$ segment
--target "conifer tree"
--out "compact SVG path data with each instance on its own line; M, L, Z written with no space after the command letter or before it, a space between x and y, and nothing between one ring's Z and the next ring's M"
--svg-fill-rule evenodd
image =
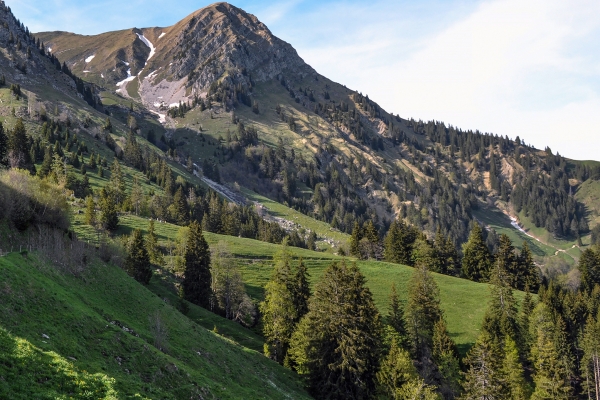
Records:
M584 380L584 390L589 399L600 399L600 311L596 319L590 314L586 322L582 340L583 356L581 363L581 375Z
M185 195L181 186L180 185L173 197L172 205L168 207L170 211L172 219L179 225L186 225L189 221L189 210Z
M419 358L430 352L432 347L434 327L436 323L443 315L440 305L439 289L432 276L424 265L419 268L415 269L409 283L407 314L408 331L412 342L413 353Z
M35 174L35 167L31 159L29 149L29 140L27 137L26 130L22 118L19 118L15 124L14 128L10 132L8 136L8 155L9 165L13 168L19 168L28 170L33 174Z
M292 365L300 375L306 378L310 392L320 398L339 399L350 399L369 398L375 394L376 373L378 368L381 325L378 311L373 301L371 293L365 284L365 279L356 266L347 266L343 260L340 264L334 262L325 271L315 288L315 292L310 301L308 314L302 319L292 338L289 352Z
M200 225L195 221L189 225L189 230L184 257L185 266L182 286L185 299L195 304L208 309L210 306L211 292L210 254L208 245L202 233Z
M396 284L392 284L389 300L389 311L386 319L387 325L393 329L394 333L393 337L396 341L398 346L404 349L408 349L408 333L404 314L404 308L398 296L395 285Z
M491 265L489 250L483 240L481 227L476 223L475 223L467 241L463 246L462 274L466 278L477 282L480 281L484 281L488 279Z
M125 182L123 174L121 169L120 164L117 158L115 158L111 167L111 174L108 187L108 190L110 190L112 197L117 207L120 206L125 199Z
M445 320L442 316L434 325L433 338L433 348L432 354L441 376L440 390L446 398L453 398L460 390L460 365L456 345L449 335Z
M300 258L296 267L293 285L293 301L296 312L296 323L298 323L303 316L308 312L308 304L311 293L308 280L309 276L307 268L302 258Z
M351 235L350 244L350 254L356 257L359 257L360 255L359 245L363 235L362 234L362 230L358 222L355 222L354 225Z
M287 355L290 339L295 328L298 319L294 302L295 298L295 294L292 285L293 278L290 264L291 262L291 257L285 241L283 247L280 253L275 256L275 265L271 277L265 288L265 299L260 305L260 310L263 317L263 334L265 338L264 352L266 356L283 365Z
M464 392L461 398L465 400L496 399L508 399L506 391L505 378L502 369L502 353L500 348L486 332L482 332L475 344L469 351L467 355L466 362L468 366L468 370L465 374L465 379L463 385Z
M150 262L142 233L139 229L135 229L131 236L128 248L128 252L124 266L129 275L141 283L148 285L152 275L152 270L150 266Z
M106 230L110 231L114 231L118 228L119 218L118 213L112 190L107 189L105 186L102 190L100 195L99 208L101 212L100 219L101 224Z
M85 221L87 225L90 225L94 226L96 222L96 218L95 203L93 198L90 194L90 196L87 196L86 200Z
M152 263L156 265L163 265L164 261L163 257L158 246L158 240L155 231L155 227L154 220L150 219L148 227L148 233L146 236L146 247L148 252L149 258Z
M517 342L519 330L517 305L513 291L510 285L511 278L506 271L502 268L500 263L495 265L491 275L490 289L491 295L491 300L487 309L482 326L482 331L486 331L495 342L501 347L508 336Z
M571 391L568 380L567 371L562 361L555 341L556 329L552 319L551 313L547 306L543 303L539 303L532 314L530 320L530 327L534 341L531 351L531 355L534 367L534 379L535 389L531 398L536 400L547 399L570 399Z
M520 359L519 353L516 342L511 337L506 337L504 345L504 357L502 367L502 372L505 377L508 389L510 399L527 399L530 395L530 391L524 377L523 373L524 369Z
M591 292L595 285L600 284L600 252L590 248L583 251L578 263L578 268L581 274L581 286L584 291Z
M532 254L527 241L524 241L519 255L517 258L517 262L519 269L517 272L517 281L516 288L520 290L524 290L526 289L535 292L539 289L540 281L540 274L539 269L534 263Z

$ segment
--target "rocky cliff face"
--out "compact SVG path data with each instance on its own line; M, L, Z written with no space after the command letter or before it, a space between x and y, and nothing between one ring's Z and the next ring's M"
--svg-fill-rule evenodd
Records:
M314 70L301 59L291 45L274 36L265 25L254 16L227 3L215 3L192 14L169 28L137 28L94 36L85 36L62 32L38 33L61 61L65 61L75 72L89 80L127 96L139 96L146 105L151 108L186 101L194 96L202 96L215 81L239 85L248 86L252 83L276 78L280 75L302 75L315 74Z
M266 26L255 17L227 3L217 3L198 11L176 25L174 31L178 32L175 39L176 43L164 56L174 60L171 70L177 78L189 77L189 86L200 92L217 79L224 78L237 82L246 82L250 79L257 81L272 79L283 73L309 73L314 72L298 55L291 45L274 36Z

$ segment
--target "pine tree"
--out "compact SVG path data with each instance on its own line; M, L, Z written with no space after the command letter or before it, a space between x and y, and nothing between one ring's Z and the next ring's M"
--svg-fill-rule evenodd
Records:
M295 298L292 285L293 279L290 263L291 263L291 257L286 243L284 242L283 250L275 256L275 265L270 279L265 288L265 299L260 305L260 310L263 317L263 334L265 338L264 352L266 356L281 364L285 362L288 351L290 339L295 328L298 319L294 302Z
M296 312L296 323L298 323L303 316L308 312L308 304L311 293L308 280L309 278L308 270L301 257L297 263L293 284L293 301Z
M581 286L584 291L591 292L595 285L600 284L600 252L589 248L584 250L579 260L578 267L581 274Z
M310 301L308 314L302 319L292 338L289 352L292 365L300 375L306 378L310 392L321 398L338 399L350 399L369 398L375 394L376 374L378 367L381 325L379 314L373 301L371 293L365 284L365 279L356 266L347 266L343 260L341 264L333 263L325 271L315 288L315 292Z
M507 337L504 344L504 356L502 368L502 372L505 377L508 388L509 396L510 399L525 399L529 398L530 392L527 384L523 375L524 368L520 360L519 352L515 342L512 338Z
M582 339L583 357L581 363L581 377L585 380L584 389L589 399L600 399L600 311L596 319L591 315L588 317Z
M129 242L128 251L124 266L129 275L133 277L139 282L147 285L150 281L152 274L152 270L150 266L150 262L142 233L139 229L135 229L132 234Z
M465 400L496 399L508 399L506 391L506 383L502 368L502 353L500 348L485 331L479 337L474 345L469 351L467 355L466 362L468 366L468 370L465 374L465 379L463 385L464 392L461 398Z
M439 289L426 267L422 266L414 271L409 283L409 288L407 310L407 317L408 329L412 343L413 353L419 358L427 354L432 348L434 326L443 315L440 305Z
M525 290L526 288L534 292L538 291L540 284L540 274L539 269L534 263L532 254L527 241L524 241L519 256L517 257L517 261L519 268L517 275L517 281L516 288L520 290Z
M359 257L360 255L359 245L363 235L362 234L362 230L359 225L358 222L355 222L354 227L351 234L350 245L350 254L356 257Z
M518 340L518 336L519 330L517 305L511 285L510 287L511 278L506 271L502 268L500 263L497 263L492 272L490 285L491 299L488 306L481 329L489 334L492 339L500 346L504 343L507 336L514 340Z
M10 132L8 136L8 155L9 165L13 168L19 168L29 170L33 175L35 172L35 167L31 159L29 149L29 140L27 137L26 130L22 118L19 118L15 124L14 128Z
M442 316L435 324L433 332L433 347L432 352L433 358L439 370L441 378L440 390L446 398L453 398L460 390L460 365L456 345L449 335L445 320Z
M463 246L462 275L468 279L475 281L484 281L488 279L491 265L489 250L483 240L481 227L476 223L475 223L467 241Z
M404 308L398 296L396 289L395 284L392 284L389 300L389 309L386 321L389 326L393 329L395 334L394 336L397 343L401 348L406 349L408 346L408 333L404 313Z
M161 252L158 246L158 240L155 231L155 227L154 220L150 219L148 227L148 233L146 236L146 246L148 253L150 261L154 264L159 266L164 264L164 260Z
M105 230L111 231L115 231L118 227L119 219L118 212L116 207L116 203L114 199L113 192L104 187L101 192L100 196L99 207L101 213L100 217L100 221Z
M179 225L186 225L189 221L189 210L185 195L181 186L180 185L173 197L172 203L169 207L170 214L174 221Z
M117 207L120 206L125 199L125 182L123 174L121 169L120 164L117 158L115 158L111 167L111 174L109 182L108 189L111 191L112 197Z
M409 354L406 350L402 349L394 339L391 344L389 352L382 360L380 368L377 374L378 392L387 398L396 399L400 397L397 394L399 390L410 382L419 379L417 371L413 364Z
M195 304L208 309L210 307L211 289L210 256L209 248L198 223L195 221L189 225L189 232L184 257L185 268L182 286L185 299Z
M87 225L91 225L94 226L96 222L96 217L95 204L94 200L92 196L87 196L86 200L85 221Z
M548 399L569 399L571 392L566 369L561 359L555 340L556 330L553 322L551 313L547 306L543 303L539 303L532 314L530 320L530 327L534 341L531 351L531 355L534 366L534 379L535 389L531 398L535 400Z

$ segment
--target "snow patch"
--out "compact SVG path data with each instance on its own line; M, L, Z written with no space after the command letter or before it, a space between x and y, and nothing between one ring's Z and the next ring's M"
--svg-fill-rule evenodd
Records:
M179 107L180 103L171 103L169 106L169 108Z
M94 55L92 55L86 58L85 61L86 63L90 63L95 57L95 53Z
M101 74L101 77L104 78L104 76L105 75Z
M163 124L166 122L166 116L165 114L161 114L157 112L150 110L150 112L158 116L159 117L159 121L162 125Z
M132 76L131 73L131 69L128 69L127 72L128 77L122 81L119 82L115 85L120 88L116 91L118 92L122 92L124 88L121 86L123 86L127 83L133 81L138 76Z
M93 71L86 70L82 71L85 73L89 73Z
M167 34L163 32L162 32L158 38L159 39L160 39Z
M125 61L121 60L126 66L130 66L130 63L129 63Z
M144 42L145 45L150 48L150 53L146 62L147 65L148 60L150 60L155 53L155 49L156 50L154 46L144 35L139 35L141 34L137 33L136 34L142 42Z
M51 53L52 52L52 48L48 48L48 52Z

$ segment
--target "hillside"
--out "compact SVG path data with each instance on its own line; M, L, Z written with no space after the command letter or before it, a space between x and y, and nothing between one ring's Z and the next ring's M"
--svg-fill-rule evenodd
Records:
M261 355L198 325L177 311L174 307L133 280L117 267L96 262L88 267L79 277L62 274L34 254L24 255L13 253L0 258L0 375L4 384L0 386L0 398L52 398L69 395L79 398L187 398L191 396L227 398L308 398L295 375Z
M134 29L89 37L61 32L37 34L55 54L76 72L93 53L98 55L85 64L85 79L103 86L107 92L115 92L159 116L180 163L193 162L200 168L205 161L216 164L226 185L252 191L330 225L335 230L350 234L355 222L375 221L383 235L392 219L401 218L427 232L431 239L438 228L460 248L475 221L510 235L519 249L523 240L543 250L535 252L537 263L562 255L555 252L576 246L580 236L585 246L590 229L596 224L581 201L570 202L569 196L597 175L597 165L565 159L556 153L534 149L522 140L458 128L439 121L417 121L385 111L367 96L327 79L305 64L290 45L276 38L256 17L226 3L216 3L195 12L171 27ZM487 210L514 218L531 233L525 235L511 223L486 223ZM522 194L540 192L548 202L543 209ZM320 235L320 240L340 244L339 235ZM571 266L578 260L578 252L571 252L565 259Z

